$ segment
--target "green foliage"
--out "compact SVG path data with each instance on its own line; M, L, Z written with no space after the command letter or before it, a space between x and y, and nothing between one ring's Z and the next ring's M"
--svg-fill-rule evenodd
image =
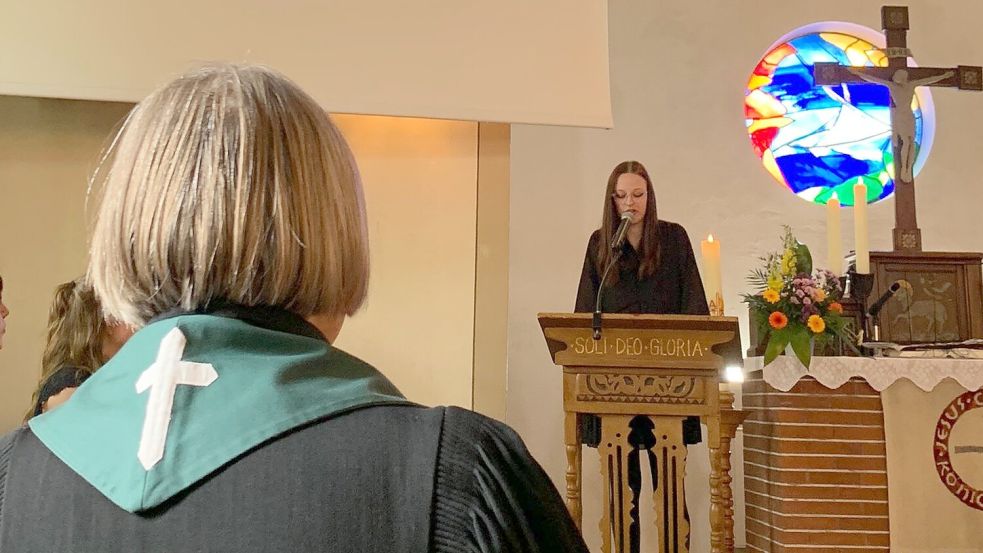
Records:
M764 358L764 364L767 365L776 359L778 355L784 351L789 342L789 334L785 329L772 331L766 347Z
M811 361L812 351L812 333L806 327L796 326L789 332L790 336L790 342L793 351L799 360L805 367L809 367Z
M749 307L752 322L759 336L767 336L764 362L769 364L789 346L805 367L810 365L814 344L822 345L838 338L855 350L855 336L840 313L843 307L838 303L842 293L838 279L830 271L814 267L810 249L795 238L790 227L785 226L782 238L782 250L761 257L762 265L752 270L746 279L753 291L742 296Z
M796 267L799 273L802 273L811 275L813 272L813 264L811 254L808 247L803 244L799 244L794 248L796 263Z

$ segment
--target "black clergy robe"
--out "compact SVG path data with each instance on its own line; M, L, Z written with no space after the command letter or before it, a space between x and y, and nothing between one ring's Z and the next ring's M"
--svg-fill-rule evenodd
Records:
M513 431L498 421L458 408L428 408L408 403L363 406L300 424L248 450L172 496L148 508L124 509L110 498L125 481L104 493L50 450L33 424L0 438L0 551L21 553L238 552L588 552L556 489ZM112 385L113 370L126 374L128 367L108 364L86 383L67 404L42 418L82 411L101 388ZM313 334L297 317L263 317L269 340L287 340L290 333ZM164 324L186 329L189 352L198 336L196 326L215 333L227 326L198 318ZM272 346L233 340L220 353L227 356L229 348L270 348L270 364L276 361ZM233 373L216 364L220 376L215 384L233 379ZM256 320L233 313L234 317L251 324ZM233 404L242 399L231 393L226 402ZM309 379L317 376L311 370L299 376ZM204 389L180 392L186 395L201 394ZM210 452L206 446L196 456Z
M640 260L638 252L626 240L620 262L618 282L606 285L602 301L602 312L608 313L709 315L709 311L702 283L691 244L685 229L678 224L659 220L658 232L661 246L660 260L654 274L639 280L638 271ZM596 268L596 262L601 244L600 230L593 232L589 240L576 300L575 312L593 312L601 277Z
M640 280L638 274L641 256L626 239L619 265L618 281L613 284L606 283L601 305L603 313L710 315L704 289L690 241L684 228L680 224L659 220L658 229L660 245L660 259L654 274ZM657 440L651 431L653 425L645 416L632 419L629 441L635 448L629 455L629 485L635 493L632 509L633 520L638 521L638 497L641 487L639 452L646 451L653 468L657 462L651 450ZM600 229L590 236L576 300L575 312L594 312L601 275L597 270L597 260L600 247L610 247L601 243ZM600 439L600 422L595 416L581 416L582 434L589 446ZM698 417L689 417L683 421L683 439L687 445L701 442L701 429ZM638 522L631 522L629 551L637 553L640 547ZM657 476L654 470L651 476L654 485Z

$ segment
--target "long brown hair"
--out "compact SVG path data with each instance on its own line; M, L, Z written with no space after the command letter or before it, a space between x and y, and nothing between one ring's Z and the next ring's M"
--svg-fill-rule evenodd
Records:
M647 188L646 210L644 215L642 237L639 246L640 265L637 276L641 279L653 275L658 264L660 251L658 227L657 205L652 181L645 167L639 161L624 161L615 166L609 177L606 189L600 234L601 240L597 257L597 270L600 275L613 256L610 245L620 223L620 219L614 197L617 181L622 174L636 174L645 180ZM608 283L618 282L618 271L613 271L608 277Z
M104 362L102 351L102 343L107 331L107 324L103 318L100 306L91 287L80 280L63 283L57 287L49 313L46 343L42 357L40 381L32 397L32 406L26 418L32 417L41 391L47 383L60 368L68 366L91 373L96 371Z

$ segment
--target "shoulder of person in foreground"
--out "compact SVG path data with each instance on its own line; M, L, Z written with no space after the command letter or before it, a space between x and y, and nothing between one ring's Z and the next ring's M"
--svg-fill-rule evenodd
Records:
M21 435L28 430L26 426L22 426L4 435L0 435L0 522L3 518L3 498L5 494L6 482L11 457L14 445Z
M516 432L503 423L473 412L451 407L446 410L439 450L434 503L434 550L440 552L458 551L499 552L547 552L560 551L587 552L586 547L558 492L542 468L533 458Z

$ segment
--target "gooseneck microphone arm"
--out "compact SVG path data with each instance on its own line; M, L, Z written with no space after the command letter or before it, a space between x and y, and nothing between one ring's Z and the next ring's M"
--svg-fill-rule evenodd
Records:
M605 270L599 285L592 321L593 337L594 340L599 340L601 336L601 317L602 313L601 308L604 286L611 269L618 263L624 250L620 249L615 252L614 256L608 264Z
M895 281L871 306L867 311L867 314L872 317L877 317L887 301L891 299L902 287L901 281Z
M634 212L630 211L626 211L620 215L621 221L610 246L614 253L612 258L607 265L600 281L597 293L595 307L592 320L593 340L599 340L601 336L601 307L604 288L605 283L612 268L617 265L623 253L623 245L627 237L627 232L630 225Z

